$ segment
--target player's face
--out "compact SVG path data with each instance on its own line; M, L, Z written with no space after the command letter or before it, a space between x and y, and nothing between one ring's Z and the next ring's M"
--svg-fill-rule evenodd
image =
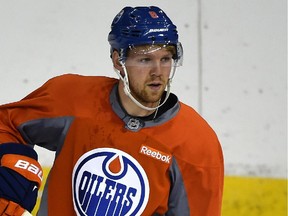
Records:
M138 47L128 52L128 56L125 63L128 75L129 81L129 85L132 95L141 103L150 106L156 103L160 100L162 95L165 90L170 75L173 58L172 60L172 52L166 48L158 47L151 48L143 47Z

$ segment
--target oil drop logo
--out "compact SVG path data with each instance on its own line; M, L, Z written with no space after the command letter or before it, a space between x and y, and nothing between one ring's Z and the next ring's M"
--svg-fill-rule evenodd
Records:
M149 194L149 184L147 176L144 170L138 162L133 157L126 153L117 149L109 148L99 148L90 151L81 156L81 157L74 166L72 180L73 198L74 208L78 216L136 216L141 215L147 205Z

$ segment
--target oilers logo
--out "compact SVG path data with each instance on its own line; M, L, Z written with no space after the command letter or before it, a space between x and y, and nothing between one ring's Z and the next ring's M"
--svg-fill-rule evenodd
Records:
M75 165L73 171L72 183L74 208L78 216L136 216L141 215L145 208L148 201L149 193L149 184L146 173L138 162L128 154L117 149L109 148L99 148L90 151L81 156Z

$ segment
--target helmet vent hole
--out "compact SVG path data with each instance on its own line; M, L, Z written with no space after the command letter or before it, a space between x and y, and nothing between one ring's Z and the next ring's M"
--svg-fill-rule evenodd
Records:
M142 31L140 30L131 30L125 29L121 31L121 32L123 36L132 37L140 37L142 33Z

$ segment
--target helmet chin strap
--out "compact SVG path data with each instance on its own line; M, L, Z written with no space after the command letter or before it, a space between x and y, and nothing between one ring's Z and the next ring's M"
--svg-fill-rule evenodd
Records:
M124 76L122 76L118 70L115 70L120 79L122 80L124 84L124 88L123 89L125 94L138 106L143 109L148 111L152 111L156 110L164 104L167 100L170 94L171 85L173 76L174 76L176 70L176 66L174 66L171 68L172 76L168 79L167 88L167 92L165 98L162 103L155 107L149 107L145 106L138 101L131 93L130 87L129 86L129 82L127 70L124 62L122 61L120 61L122 67L124 72Z

